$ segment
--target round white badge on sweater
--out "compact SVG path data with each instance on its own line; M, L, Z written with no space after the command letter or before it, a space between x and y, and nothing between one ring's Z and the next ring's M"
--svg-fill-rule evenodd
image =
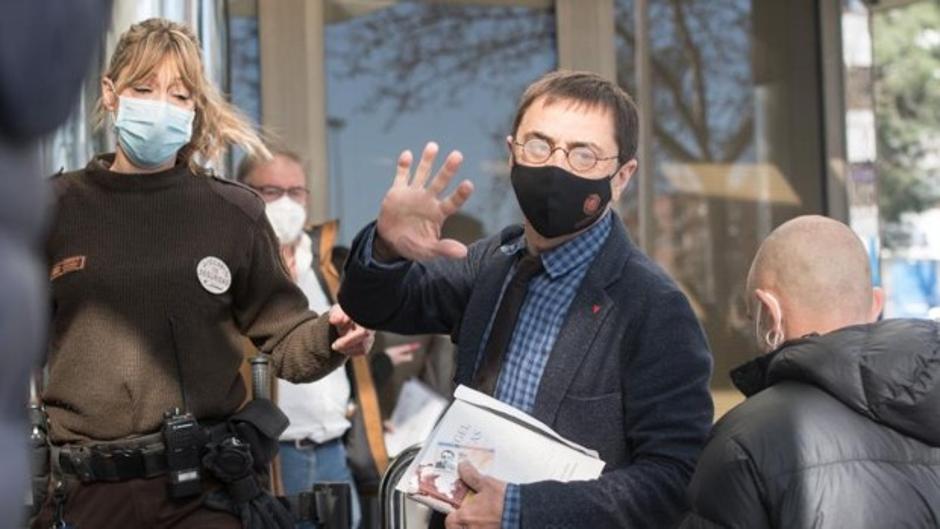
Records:
M209 256L202 259L197 266L197 275L201 285L204 289L213 294L221 294L227 291L231 284L231 273L227 265L219 258L213 256Z

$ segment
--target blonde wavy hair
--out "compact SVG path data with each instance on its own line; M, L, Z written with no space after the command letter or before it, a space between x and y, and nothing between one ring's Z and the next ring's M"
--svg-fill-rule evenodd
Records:
M113 82L115 96L126 88L148 78L167 60L173 61L179 72L182 82L191 93L195 108L191 141L180 150L179 156L195 171L200 167L195 155L199 155L206 161L218 160L228 145L239 145L252 157L268 160L271 155L262 138L243 113L226 101L217 88L206 78L197 37L188 26L160 18L151 18L133 25L120 37L104 76ZM102 125L108 115L103 96L98 100L96 112L98 126Z

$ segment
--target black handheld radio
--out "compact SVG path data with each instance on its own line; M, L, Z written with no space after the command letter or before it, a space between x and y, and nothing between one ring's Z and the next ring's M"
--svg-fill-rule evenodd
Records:
M201 478L201 453L206 441L206 434L189 410L186 394L182 363L176 333L176 327L174 319L170 317L169 322L176 364L179 385L184 411L177 408L172 408L164 413L162 430L169 476L169 496L176 499L194 496L202 493Z
M169 495L173 498L184 498L197 495L202 492L201 479L201 463L200 452L205 443L204 434L200 426L191 413L183 413L178 407L165 412L162 430L169 476Z

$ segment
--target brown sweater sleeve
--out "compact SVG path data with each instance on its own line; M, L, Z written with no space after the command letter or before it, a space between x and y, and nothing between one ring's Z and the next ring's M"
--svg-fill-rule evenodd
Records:
M250 233L245 266L241 267L233 279L233 307L235 320L240 329L261 352L272 355L274 374L295 383L308 382L321 378L343 363L345 356L332 350L331 343L337 337L328 320L328 312L318 316L308 309L308 302L304 294L291 280L278 252L278 241L263 214L255 222Z

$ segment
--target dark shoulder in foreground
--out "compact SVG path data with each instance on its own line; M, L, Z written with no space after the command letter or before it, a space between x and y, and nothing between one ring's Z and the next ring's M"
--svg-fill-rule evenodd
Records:
M239 209L252 221L256 221L264 212L265 206L263 201L259 195L251 188L241 183L221 177L210 170L203 173L197 174L197 177L205 178L210 189L219 196Z

